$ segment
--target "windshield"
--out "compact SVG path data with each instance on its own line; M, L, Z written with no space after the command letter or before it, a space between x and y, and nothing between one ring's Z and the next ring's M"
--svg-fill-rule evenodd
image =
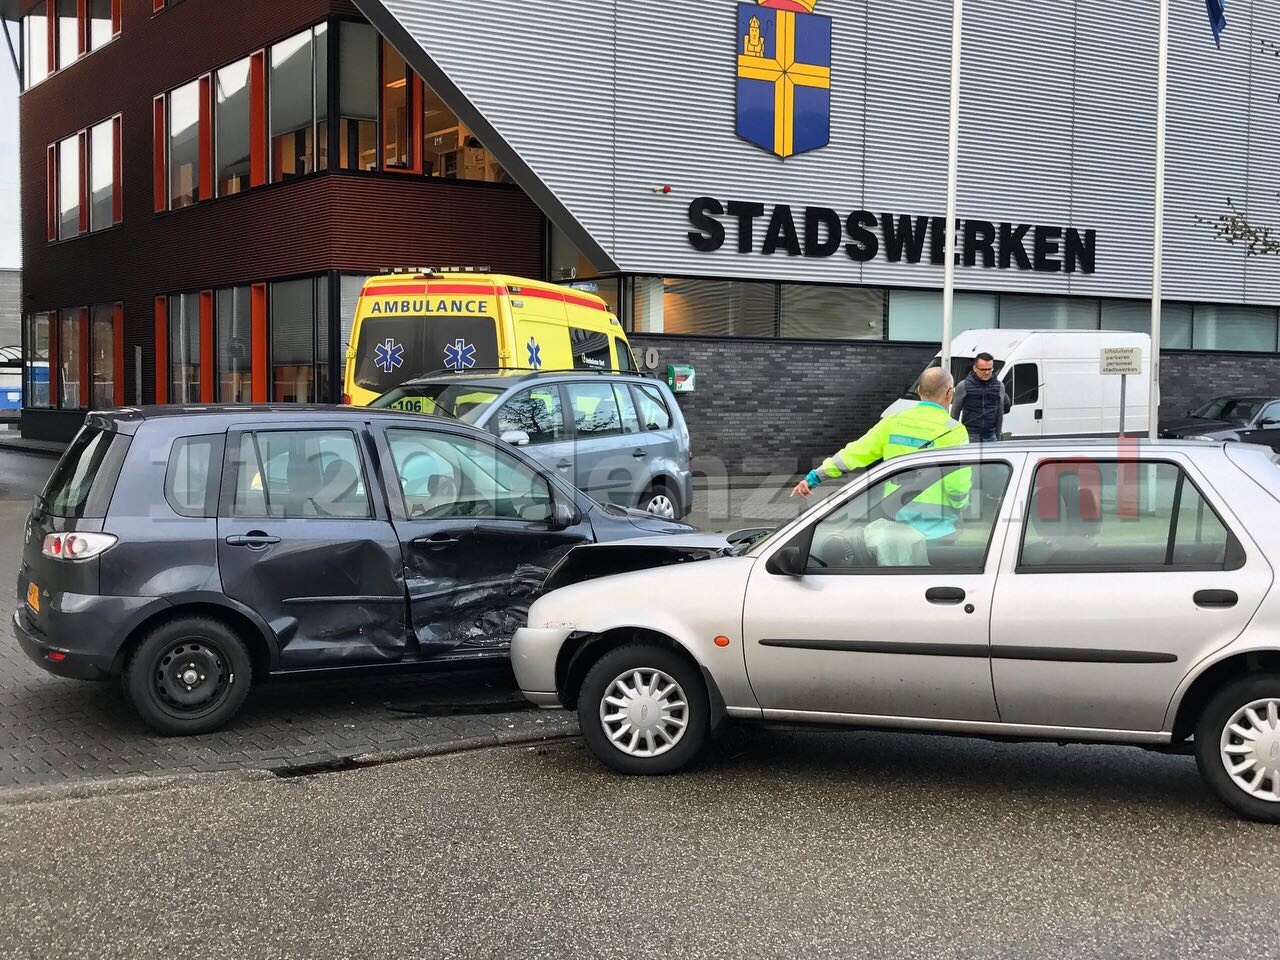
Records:
M1243 425L1251 422L1266 401L1260 398L1236 398L1225 397L1214 399L1191 411L1190 416L1195 419L1216 420Z
M953 355L951 359L951 371L954 380L957 384L966 377L975 361L975 357L962 357ZM920 376L918 376L902 396L913 399L919 399L918 390ZM941 358L935 356L925 369L938 368L941 364ZM1004 365L1003 361L996 360L994 364L994 376L998 377Z
M369 406L376 408L387 408L419 413L450 417L474 424L480 416L504 391L497 389L463 383L433 383L419 385L409 384L393 389L374 400Z
M354 381L358 387L383 394L409 380L440 370L495 369L498 365L496 321L490 317L433 315L427 316L369 317L362 322L356 349Z

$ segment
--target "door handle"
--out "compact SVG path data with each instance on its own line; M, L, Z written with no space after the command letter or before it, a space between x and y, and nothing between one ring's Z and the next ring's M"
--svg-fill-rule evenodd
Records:
M460 539L441 534L428 537L420 537L411 541L412 545L429 547L433 549L438 549L458 544Z
M228 536L225 541L229 546L243 546L253 549L262 549L269 545L280 543L280 538L258 531L252 531L248 534Z
M1034 419L1038 421L1043 419L1043 409L1036 409L1034 412Z
M642 459L647 457L647 451L642 449L637 448L633 453L632 456L638 459Z
M950 587L931 587L926 590L925 597L929 602L939 604L957 604L963 601L966 595L962 588Z
M562 458L556 465L558 469L564 470L569 469L572 465L572 463L566 459Z
M1220 589L1206 589L1195 592L1193 599L1197 606L1211 608L1229 608L1235 606L1238 601L1238 596L1235 591Z

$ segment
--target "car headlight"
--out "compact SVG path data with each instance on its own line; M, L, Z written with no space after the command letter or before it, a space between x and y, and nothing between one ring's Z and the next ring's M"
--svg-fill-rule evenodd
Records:
M1188 435L1183 439L1213 442L1220 442L1221 438L1209 435Z

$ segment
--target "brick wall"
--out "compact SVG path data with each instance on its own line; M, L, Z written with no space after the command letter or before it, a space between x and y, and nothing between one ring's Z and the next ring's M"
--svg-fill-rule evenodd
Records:
M677 396L689 426L696 467L707 467L709 458L720 459L729 475L806 470L870 427L888 404L901 395L936 351L936 347L865 341L780 341L635 335L630 338L638 356L651 347L659 351L661 373L667 363L692 364L696 369L696 392ZM1224 393L1261 393L1280 395L1280 356L1179 351L1162 353L1162 417L1179 416L1196 403Z

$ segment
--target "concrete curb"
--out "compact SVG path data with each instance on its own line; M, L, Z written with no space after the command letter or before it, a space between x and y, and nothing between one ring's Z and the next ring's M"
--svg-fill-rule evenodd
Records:
M166 790L183 789L228 783L275 779L275 775L269 770L244 770L160 775L143 774L116 778L90 779L65 783L0 789L0 807L89 799L107 796L120 796Z
M0 435L0 450L24 453L54 459L60 458L66 449L66 445L47 443L43 441L32 441L19 438L7 438Z

